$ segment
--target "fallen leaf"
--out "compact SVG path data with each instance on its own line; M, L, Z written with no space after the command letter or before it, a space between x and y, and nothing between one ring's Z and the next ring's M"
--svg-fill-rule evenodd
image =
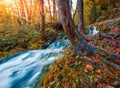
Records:
M102 72L102 70L96 70L96 73L101 74Z
M93 69L93 67L92 66L88 64L87 66L86 64L86 68L88 71L92 71Z

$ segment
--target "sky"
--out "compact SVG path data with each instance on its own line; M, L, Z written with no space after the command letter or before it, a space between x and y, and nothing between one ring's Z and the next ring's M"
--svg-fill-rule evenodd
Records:
M72 0L73 4L73 6L72 4L74 11L76 7L77 0Z

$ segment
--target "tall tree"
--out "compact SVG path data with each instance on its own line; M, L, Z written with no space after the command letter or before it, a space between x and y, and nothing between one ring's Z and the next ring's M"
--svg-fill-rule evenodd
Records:
M26 20L29 21L29 14L30 16L28 6L27 4L27 1L26 0L22 0L24 5L24 13L25 11Z
M45 22L44 9L44 0L40 0L40 41L44 41L45 31Z
M56 2L57 1L53 0L53 21L56 22L57 21L57 17L56 8Z
M71 14L71 12L69 4L69 0L57 0L58 9L60 16L61 22L63 26L64 30L66 33L68 37L73 44L75 44L77 37L78 39L78 33L80 37L81 36L83 41L86 41L83 36L84 36L83 32L84 28L83 15L83 0L78 0L77 4L78 3L77 7L78 5L78 16L79 14L78 18L79 22L78 26L78 30L77 31L73 21Z
M84 24L83 17L84 19L83 14L83 7L84 3L83 5L83 0L77 0L78 13L78 31L81 33L83 33L84 29Z
M31 23L33 19L31 19L35 17L33 17L34 5L34 0L30 0L30 7L32 8L29 8L29 19Z
M58 9L60 16L61 22L65 32L72 43L73 44L75 44L75 36L76 38L75 33L75 29L73 21L71 15L71 11L69 5L69 0L57 0Z
M81 30L85 29L84 28L83 15L83 0L77 0L78 6L77 4L78 10L78 22L79 20L78 25L78 29L75 28L73 20L71 16L71 14L70 9L68 3L69 5L69 0L57 0L57 3L60 16L61 22L65 32L72 43L76 48L77 53L82 53L82 50L86 51L86 55L92 55L97 56L99 57L101 61L115 69L120 71L120 66L114 63L112 63L104 58L102 55L97 52L97 50L101 50L102 52L104 51L100 49L93 46L89 44L88 43L87 41L83 36L81 32ZM105 58L113 58L120 59L120 56L119 55L111 54L107 52L106 52L108 57ZM109 39L109 37L103 36L104 37ZM79 41L77 42L76 43L76 38ZM102 35L101 33L100 36Z
M52 17L51 8L50 0L48 0L49 11L50 15L50 21L52 21Z
M28 11L27 1L25 0L20 0L20 2L22 13L23 14L25 15L25 18L28 22L29 20L29 9Z

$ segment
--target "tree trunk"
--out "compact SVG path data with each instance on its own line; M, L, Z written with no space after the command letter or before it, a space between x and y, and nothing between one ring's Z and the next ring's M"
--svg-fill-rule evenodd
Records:
M84 49L85 50L89 53L87 54L94 54L97 52L93 50L95 49L89 45L86 40L82 33L80 33L82 28L83 31L84 28L84 24L83 19L82 15L83 17L83 10L81 10L79 9L83 9L83 0L81 1L78 0L78 8L79 10L77 11L81 11L77 13L79 13L79 19L78 17L79 21L78 28L80 30L76 30L73 20L71 15L71 11L68 4L69 4L69 0L57 0L59 15L60 13L60 17L63 28L68 37L72 43L74 46L75 44L75 47L79 48L80 51ZM80 6L81 4L82 6Z
M84 28L84 24L83 17L84 19L83 14L83 0L77 0L78 13L78 30L81 34L85 33L83 32Z
M61 22L65 32L72 43L74 46L76 42L76 40L75 42L76 38L75 29L74 23L72 19L71 12L69 5L69 0L57 0L58 9L60 16Z
M56 22L57 21L57 17L56 8L56 2L57 1L53 0L53 21Z
M24 14L27 21L29 21L29 13L26 0L20 0L20 3L22 14Z
M30 7L32 8L29 8L29 19L31 23L32 23L34 16L33 18L34 13L33 15L34 11L33 13L34 9L34 0L30 0Z
M52 19L51 8L50 0L48 0L49 11L50 15L50 21L52 21Z
M43 42L44 40L45 33L44 35L45 32L45 22L44 9L44 0L40 0L40 42Z
M27 1L25 0L23 0L24 6L24 10L27 22L28 20L29 22L29 10L27 5Z
M77 4L78 12L78 29L79 33L83 36L85 40L89 40L88 39L84 33L84 21L83 8L84 7L83 0L77 0Z

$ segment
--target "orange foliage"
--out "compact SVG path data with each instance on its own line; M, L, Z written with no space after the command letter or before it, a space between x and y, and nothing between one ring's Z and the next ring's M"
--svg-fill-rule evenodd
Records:
M87 66L86 64L86 68L88 71L92 71L93 69L93 67L92 66L88 64Z
M102 72L103 71L99 69L95 71L97 72L95 73L101 74Z

